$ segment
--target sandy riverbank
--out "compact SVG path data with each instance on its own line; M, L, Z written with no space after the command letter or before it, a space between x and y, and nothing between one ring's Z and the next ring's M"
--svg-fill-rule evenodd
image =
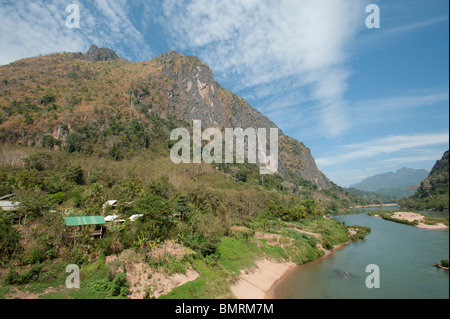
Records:
M237 299L265 299L267 293L271 288L277 282L298 265L292 262L280 263L275 262L268 259L263 259L256 262L256 268L252 269L242 270L238 282L231 286L230 288L232 292Z
M359 208L366 208L383 207L389 207L399 205L395 203L391 203L389 204L373 204L361 206L360 205L356 206L350 207L350 209Z
M237 299L269 299L273 298L272 291L276 284L282 280L287 274L301 266L299 266L292 262L278 263L268 259L263 259L256 262L256 268L243 270L241 272L238 282L231 286L230 288L232 292ZM326 255L312 262L317 262L331 255L333 251L340 249L345 246L348 242L336 246L331 250L327 250L323 249Z
M426 217L421 214L410 212L395 212L392 217L396 219L410 221L408 222L413 222L417 221L418 223L416 227L424 229L428 229L439 230L446 229L449 227L442 223L440 223L433 225L429 225L424 223Z

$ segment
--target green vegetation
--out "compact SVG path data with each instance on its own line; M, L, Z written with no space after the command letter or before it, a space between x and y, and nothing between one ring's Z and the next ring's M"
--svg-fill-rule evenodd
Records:
M386 220L413 226L417 226L419 224L417 220L413 222L401 219L397 219L393 217L394 213L399 212L399 211L390 210L388 211L374 211L367 214L370 216L378 216Z
M374 211L367 214L370 216L378 216L386 220L387 220L408 225L415 226L419 225L419 223L416 219L415 221L410 221L393 217L395 213L396 213L401 211L391 210L381 210L379 211ZM435 225L441 223L447 226L449 225L449 219L447 218L439 217L435 217L429 216L425 214L420 214L416 212L416 214L418 214L424 217L423 223L429 225Z
M429 176L422 182L414 195L406 199L399 200L398 203L402 208L419 210L442 211L449 212L449 150L443 155L442 159L437 162L433 168Z
M398 199L398 197L393 195L382 194L373 192L365 191L354 188L348 188L347 191L357 196L365 201L370 204L386 204L395 203Z
M284 136L280 137L281 158L284 164L283 175L260 176L258 165L246 163L242 165L173 164L168 157L173 142L169 140L171 130L182 127L192 130L191 124L176 116L190 110L174 109L168 97L181 101L179 92L186 91L166 72L177 72L201 63L194 57L178 58L168 55L156 59L147 66L118 60L93 63L80 58L78 54L56 54L17 62L0 68L1 77L7 79L8 90L0 89L0 196L13 193L19 206L13 213L0 212L0 298L14 296L17 290L23 294L35 294L42 298L124 298L136 286L130 286L130 274L133 270L124 258L131 252L138 262L156 273L165 275L184 274L193 268L201 277L177 288L162 298L233 298L229 288L239 271L252 266L259 257L302 264L316 259L324 254L323 248L330 249L343 242L364 237L368 229L355 227L358 235L350 235L348 227L323 216L365 202L328 181L317 169L304 144ZM101 239L91 235L101 227L65 227L63 216L97 216L117 215L125 222L103 225ZM79 265L81 272L81 288L72 290L64 288L66 276L65 267L69 264ZM231 101L236 117L248 109L244 100L214 84L224 103ZM300 173L308 170L318 175L320 183L302 178ZM179 251L173 255L167 248L171 242ZM116 207L103 205L110 200L118 200ZM148 298L155 292L142 284ZM116 257L120 266L106 261Z
M117 256L128 250L134 251L153 269L172 275L178 273L185 274L188 269L195 269L201 277L177 288L163 298L205 298L232 297L229 290L230 282L236 279L240 270L254 266L257 259L267 257L281 262L292 260L299 265L320 258L324 253L320 246L329 249L343 242L364 237L365 231L363 227L359 236L349 236L348 227L324 218L324 208L315 201L287 191L274 191L256 183L235 181L226 174L207 165L181 166L169 163L165 157L155 158L151 161L131 158L120 161L54 149L50 150L36 146L23 161L23 167L0 167L1 185L5 193L13 192L20 205L15 213L2 213L0 220L0 280L4 286L0 294L5 297L13 292L15 286L24 293L33 293L45 298L122 298L126 296L128 284L124 272L113 271L110 265L106 265L105 256ZM80 228L75 238L74 229L66 227L62 218L63 212L73 216L118 214L126 223L110 225L103 229L102 238L90 237L88 227ZM82 287L78 290L64 289L65 267L69 264L80 265ZM151 257L155 249L162 249L167 241L172 241L193 253L180 258L164 254L159 257ZM120 200L114 209L102 205L109 199ZM318 234L319 238L298 231L303 229ZM143 216L133 222L128 219L133 215ZM279 240L267 239L261 234L268 234ZM14 217L21 217L20 226ZM49 286L56 287L51 291L45 291Z

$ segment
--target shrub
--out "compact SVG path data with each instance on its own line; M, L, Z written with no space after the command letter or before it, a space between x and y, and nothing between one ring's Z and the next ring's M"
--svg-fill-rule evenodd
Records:
M25 264L39 264L46 260L46 251L43 249L39 247L34 247L24 256L24 260L23 260Z
M126 278L126 274L124 273L117 273L111 284L111 292L112 296L126 296L128 292L128 284Z
M328 240L323 240L322 243L322 245L325 249L330 250L334 248L334 245Z
M177 257L173 257L171 261L166 261L164 264L164 269L166 273L170 276L174 274L186 274L186 261L187 260L183 259L178 260Z
M41 174L36 170L22 170L16 174L14 178L14 188L19 189L38 189L42 187L43 183L43 178Z
M41 273L42 267L38 265L34 265L28 270L21 274L20 274L13 270L10 270L5 277L4 282L7 285L21 285L28 284L30 283L39 281L39 277Z
M131 210L131 214L142 215L144 216L136 222L137 233L144 233L150 239L158 238L163 239L168 238L175 225L173 219L173 210L171 202L160 197L154 196L149 196L136 201Z
M174 187L170 182L168 176L164 175L162 175L155 180L151 182L147 185L147 189L151 194L162 197L163 198L170 199L172 195L174 192Z
M108 279L101 279L87 284L87 287L96 293L101 294L104 298L111 297L126 296L128 292L129 288L128 287L128 283L126 279L126 273L119 273L115 275L114 280Z
M20 275L15 271L11 269L7 274L4 279L4 284L7 285L15 285L20 284L21 280L20 279Z
M43 138L42 142L42 146L46 148L51 148L51 149L55 147L55 146L59 146L61 145L61 141L58 141L60 140L54 138L50 135L44 135Z
M33 154L28 157L28 158L24 159L25 165L25 167L31 170L44 171L42 170L51 169L54 167L53 158L47 153L40 152L40 153Z
M77 166L73 166L69 168L66 174L66 179L71 182L73 182L79 185L83 185L84 183L84 173L80 165Z
M55 102L55 96L53 94L49 93L45 94L40 100L40 103L43 104L47 104Z
M307 236L306 238L308 243L311 247L315 247L319 242L319 240L314 236Z
M48 196L50 203L54 204L58 204L59 205L63 203L65 199L65 194L61 192L57 192L59 193L53 194Z
M0 264L3 260L6 261L10 259L10 258L19 246L20 236L18 232L12 227L12 215L8 215L4 212L0 217Z
M215 214L220 206L223 202L223 198L218 192L208 189L202 186L198 186L198 187L189 193L188 196L193 204L197 206L201 210L206 213L211 214Z
M23 215L27 215L31 217L35 218L42 215L43 211L50 206L50 202L47 195L43 194L35 193L29 193L19 197L18 202L20 202L19 208L19 212Z
M200 252L204 256L216 254L218 247L221 242L220 238L216 236L210 236L206 237L201 234L192 234L184 238L183 244L188 247L194 250Z
M26 284L38 281L42 268L40 265L33 265L30 269L26 271L22 274L20 276L20 283L22 284Z

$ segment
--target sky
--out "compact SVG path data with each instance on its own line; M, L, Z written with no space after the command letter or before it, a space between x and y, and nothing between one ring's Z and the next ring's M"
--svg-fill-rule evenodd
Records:
M267 116L286 134L302 142L310 149L319 169L331 180L345 188L367 177L408 167L429 170L449 147L449 2L445 0L176 0L109 0L63 1L59 0L13 1L0 0L0 65L8 64L19 59L58 52L86 52L92 44L113 49L122 57L133 62L148 61L167 51L176 50L184 54L197 56L211 67L215 78L221 85L246 99L250 104ZM367 28L366 20L374 12L365 9L375 3L380 11L380 28ZM66 9L71 3L79 7L79 28L74 28L73 11Z

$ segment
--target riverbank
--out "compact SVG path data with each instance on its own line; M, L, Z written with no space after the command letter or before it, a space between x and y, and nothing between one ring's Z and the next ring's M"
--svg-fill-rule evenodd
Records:
M409 212L398 212L394 213L393 218L410 221L411 222L417 222L417 223L416 227L424 229L433 229L438 230L447 229L450 227L449 226L442 223L430 224L426 224L425 221L425 216L421 214Z
M388 204L374 204L359 206L361 205L350 207L350 209L363 208L368 208L383 207L387 207L396 206L399 204L395 203L392 203Z
M263 259L256 262L256 268L243 270L241 272L238 282L230 287L233 294L237 299L265 299L267 294L272 287L287 274L297 266L294 262L278 263L268 259Z
M448 298L448 272L431 266L443 259L448 259L448 231L439 231L425 230L414 227L406 227L394 222L386 222L366 215L374 209L368 208L352 214L342 214L334 218L347 225L364 225L372 229L371 234L363 241L353 242L322 261L305 264L296 268L274 286L268 294L268 298L278 299L305 300L335 299L340 300L364 299L369 300L392 299L435 299ZM369 264L377 264L381 270L381 289L367 289L365 282L369 274L366 270Z
M274 296L273 291L277 284L283 280L289 273L304 265L298 265L292 262L279 263L268 259L263 259L256 262L256 267L251 269L246 269L241 271L238 282L233 285L230 288L234 296L238 299L273 299ZM328 257L335 251L341 249L352 241L349 241L335 246L332 250L322 249L325 252L323 256L306 264L315 263Z
M369 216L378 217L391 221L405 224L417 227L422 229L435 230L444 230L449 228L449 224L448 219L427 216L423 214L413 212L391 211L376 211L368 214Z

